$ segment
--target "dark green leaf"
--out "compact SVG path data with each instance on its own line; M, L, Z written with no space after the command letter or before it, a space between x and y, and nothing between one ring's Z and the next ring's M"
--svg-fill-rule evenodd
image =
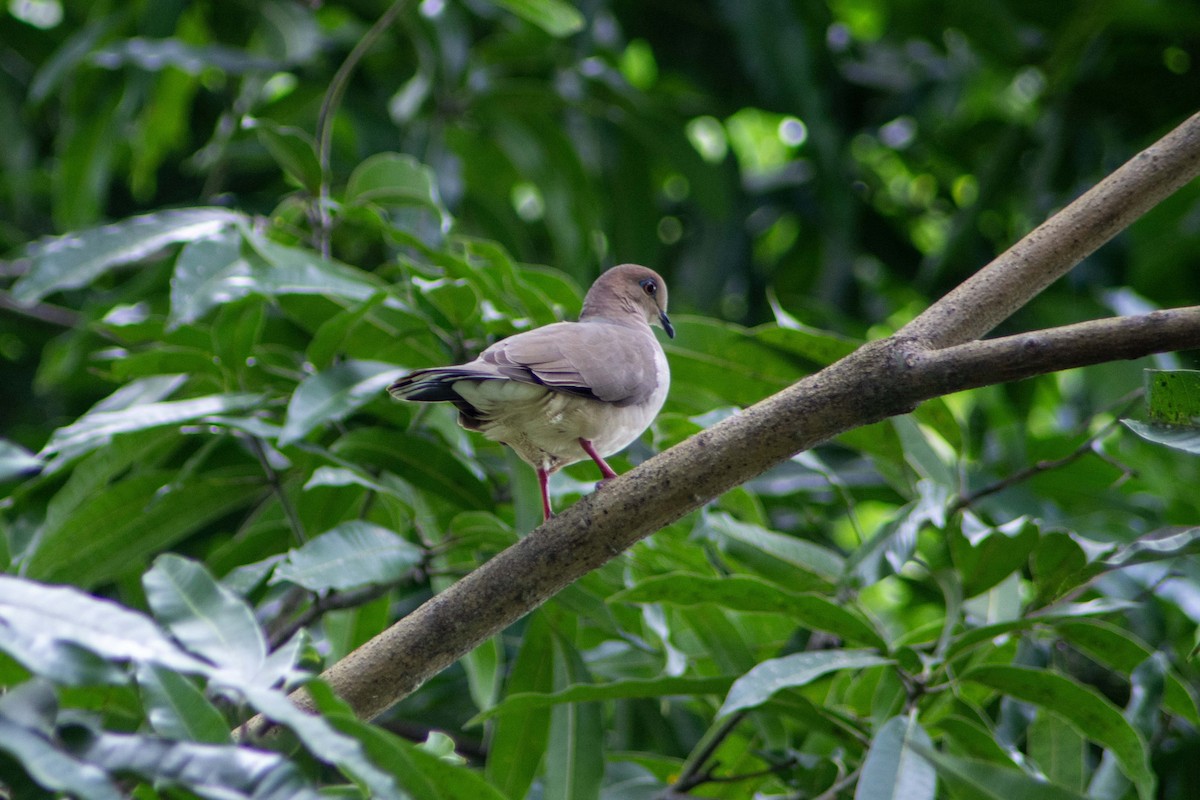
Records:
M380 428L362 428L350 432L333 445L333 451L343 457L359 462L363 462L391 471L417 488L431 492L454 504L467 509L482 510L491 509L493 504L490 490L480 479L443 447L435 444L429 439L395 430Z
M241 235L236 229L226 228L208 236L191 241L185 244L176 260L170 286L170 309L167 329L172 330L183 324L190 324L200 319L211 309L225 303L234 301L251 293L254 284L250 281L251 265L241 254Z
M1124 424L1144 439L1190 453L1200 454L1200 426L1186 425L1170 425L1155 423L1146 423L1134 420L1121 420Z
M1141 735L1124 718L1118 708L1096 690L1078 683L1067 676L1045 670L1003 665L988 665L971 669L962 679L985 685L1002 693L1053 711L1071 723L1078 732L1112 752L1124 772L1134 783L1142 800L1152 797L1155 779L1148 762L1146 745Z
M0 750L12 756L31 778L45 789L91 800L119 800L124 796L109 779L104 770L76 758L60 750L58 744L7 719L0 718Z
M565 703L592 702L622 699L726 694L735 679L728 676L711 677L667 677L623 680L597 684L577 684L558 691L544 693L528 692L510 693L501 703L479 714L471 720L471 724L530 710L548 708Z
M1018 770L987 762L948 755L929 748L922 748L917 751L935 767L943 781L953 786L968 789L985 800L1072 800L1086 800L1085 796L1065 788L1047 783Z
M1144 371L1145 386L1149 413L1152 422L1163 425L1195 427L1200 420L1200 371L1192 370L1151 370Z
M841 575L844 568L844 561L839 555L828 549L805 540L771 531L758 526L738 521L728 514L717 512L704 515L703 520L704 530L749 546L795 567L830 581L836 581Z
M251 125L260 141L283 171L294 179L311 194L315 196L318 192L322 181L322 172L317 156L315 143L307 132L294 127L281 125L266 119L255 119Z
M350 176L346 189L345 200L346 204L360 204L401 205L414 203L430 207L441 214L445 213L438 195L435 177L430 169L409 155L396 153L378 153L369 157L357 166Z
M146 663L137 671L138 683L148 722L160 737L176 740L220 744L230 742L230 727L219 711L210 703L196 684L189 678L174 671Z
M747 576L710 577L677 572L647 578L608 598L608 602L652 603L657 602L681 605L714 603L728 610L785 614L806 627L830 632L856 643L865 644L886 650L887 644L873 627L863 618L845 607L814 593L800 594L789 592L769 582Z
M492 729L485 776L508 797L526 797L543 759L550 728L550 714L547 707L533 706L525 709L516 708L496 719ZM538 611L531 616L506 684L508 697L527 695L537 696L551 693L554 688L553 663L547 655L551 647L551 628L545 611Z
M285 67L285 63L253 54L246 51L214 43L198 46L174 38L154 39L133 36L92 52L90 59L95 65L112 70L131 64L148 71L158 71L171 67L190 74L198 74L207 69L215 69L232 74L252 72L277 72Z

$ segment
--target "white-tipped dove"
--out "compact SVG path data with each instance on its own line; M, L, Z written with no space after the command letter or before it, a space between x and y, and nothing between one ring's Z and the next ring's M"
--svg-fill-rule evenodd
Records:
M661 276L644 266L624 264L605 271L588 290L578 322L559 322L503 339L484 350L474 361L458 366L418 370L397 380L387 390L399 399L422 402L451 402L458 408L460 425L509 446L537 471L545 519L553 516L547 486L549 476L566 465L591 457L606 480L617 476L604 459L629 445L646 430L664 403L669 388L669 369L664 353L649 326L658 324L672 338L675 333L667 315L667 288Z

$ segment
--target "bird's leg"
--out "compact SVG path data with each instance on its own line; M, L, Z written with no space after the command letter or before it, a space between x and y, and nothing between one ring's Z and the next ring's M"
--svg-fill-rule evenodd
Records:
M544 522L553 516L548 491L548 485L549 473L545 468L538 466L536 470L540 488L544 517Z
M596 463L604 477L596 484L596 488L600 489L610 480L617 477L617 474L597 452L591 442L587 439L580 437L578 440L582 448L588 455Z

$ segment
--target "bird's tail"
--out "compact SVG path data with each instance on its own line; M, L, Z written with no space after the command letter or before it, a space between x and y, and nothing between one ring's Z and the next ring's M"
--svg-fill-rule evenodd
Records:
M453 385L456 381L470 376L469 371L453 368L431 368L418 370L400 378L388 387L388 393L399 399L420 402L452 402L462 400L461 396L454 391Z

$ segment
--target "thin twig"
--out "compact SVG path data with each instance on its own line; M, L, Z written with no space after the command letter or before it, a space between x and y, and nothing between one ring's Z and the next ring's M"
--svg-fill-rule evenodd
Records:
M286 517L297 543L301 545L306 542L307 538L303 524L294 507L283 488L279 475L271 465L266 455L262 441L257 436L246 436L245 438L249 443L252 451L258 460L267 478L269 484L277 498Z
M1121 423L1122 419L1136 400L1129 401L1122 410L1111 420L1090 436L1076 448L1065 456L1055 459L1042 460L978 490L961 495L949 508L949 513L953 514L971 506L980 499L995 494L1043 473L1061 468L1078 460L1089 453L1093 453L1107 462L1121 469L1123 473L1128 474L1129 470L1105 455L1098 448L1099 442ZM1140 390L1136 395L1140 397Z
M861 772L861 765L840 779L819 795L815 796L812 800L835 800L842 790L856 783L860 776Z
M321 177L315 209L316 244L322 256L328 258L330 254L330 240L332 225L329 209L331 174L331 158L333 119L340 104L352 74L358 64L387 28L393 23L405 4L406 0L395 0L364 35L344 60L332 79L320 106L317 121L317 137L318 155Z
M406 576L403 580L382 584L374 584L357 589L333 593L323 597L317 595L311 604L301 613L270 633L270 646L272 650L282 645L300 630L316 622L325 614L331 611L349 609L364 605L386 594L397 586L410 581L410 577Z
M689 756L682 771L670 788L672 793L681 793L706 781L708 773L704 770L705 764L724 741L736 728L749 712L739 711L726 719L707 739L699 750Z

